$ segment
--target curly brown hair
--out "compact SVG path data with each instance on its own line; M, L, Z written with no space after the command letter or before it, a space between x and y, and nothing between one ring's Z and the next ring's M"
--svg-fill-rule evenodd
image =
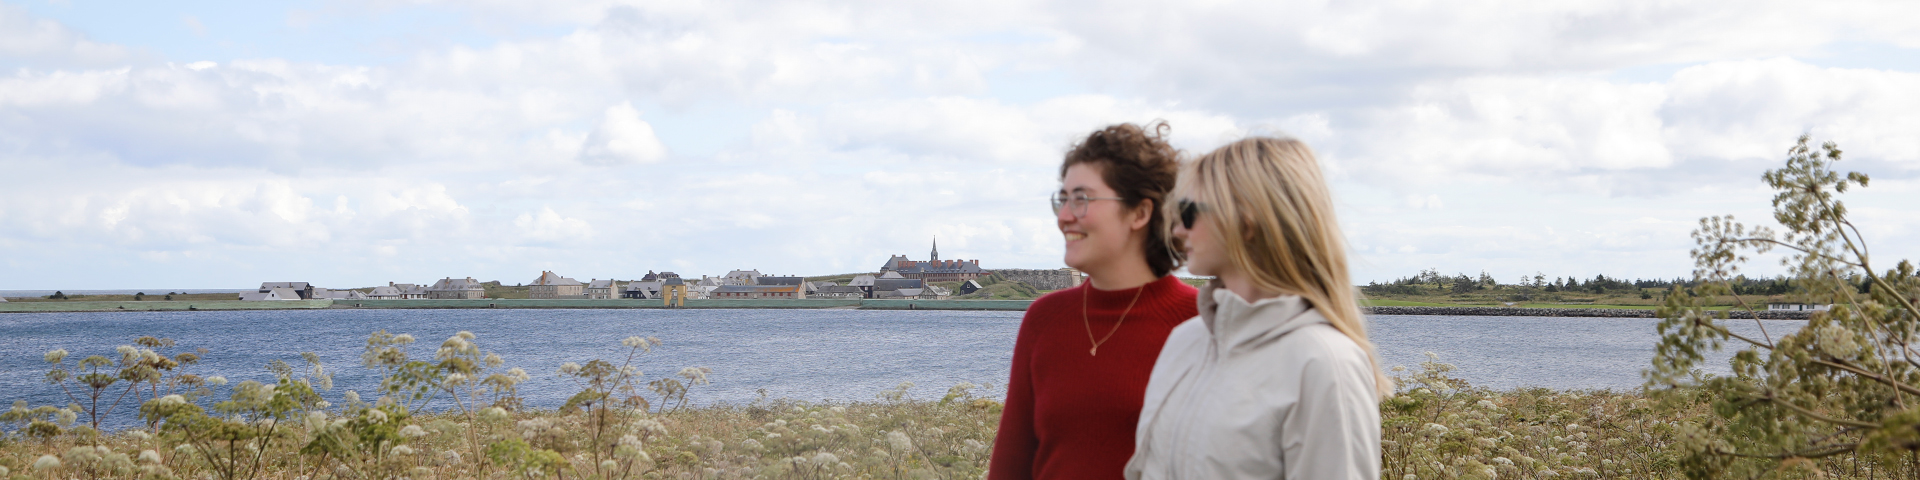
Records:
M1174 188L1179 168L1179 152L1165 140L1170 127L1163 121L1156 121L1144 127L1129 123L1112 125L1094 132L1070 148L1060 168L1060 175L1063 180L1069 167L1081 164L1097 165L1101 167L1103 181L1117 192L1127 208L1137 208L1144 201L1153 201L1144 252L1149 266L1156 277L1168 275L1184 261L1184 249L1175 244L1178 240L1167 236L1167 220L1162 212L1166 196Z

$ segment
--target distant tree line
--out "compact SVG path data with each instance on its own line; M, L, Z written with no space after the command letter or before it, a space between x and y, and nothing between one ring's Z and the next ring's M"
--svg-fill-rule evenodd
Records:
M1691 291L1699 282L1684 278L1660 279L1629 279L1597 275L1587 280L1572 276L1549 278L1540 273L1530 276L1522 276L1518 283L1502 284L1484 271L1476 276L1461 273L1449 276L1441 274L1437 269L1426 269L1417 274L1383 283L1373 282L1361 287L1362 292L1371 295L1416 295L1446 293L1461 294L1487 290L1514 289L1553 293L1557 292L1598 294L1617 293L1639 293L1646 297L1648 289L1669 290L1676 286ZM1734 294L1763 296L1784 295L1800 291L1794 279L1786 276L1766 277L1749 277L1743 275L1734 277L1728 282Z

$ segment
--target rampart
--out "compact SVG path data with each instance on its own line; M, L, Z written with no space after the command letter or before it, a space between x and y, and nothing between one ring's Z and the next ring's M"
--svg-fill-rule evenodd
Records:
M994 270L994 273L1009 280L1021 282L1041 291L1060 290L1074 287L1084 280L1084 276L1070 269L1064 268L1060 269L1037 270L1021 269L1002 269Z

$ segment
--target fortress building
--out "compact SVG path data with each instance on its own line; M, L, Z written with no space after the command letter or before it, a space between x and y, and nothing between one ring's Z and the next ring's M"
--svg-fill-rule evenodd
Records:
M892 272L909 279L917 279L927 282L943 282L954 281L961 282L977 279L992 273L981 268L978 260L940 260L937 248L937 240L935 238L929 261L913 261L902 255L893 255L880 270L882 274Z

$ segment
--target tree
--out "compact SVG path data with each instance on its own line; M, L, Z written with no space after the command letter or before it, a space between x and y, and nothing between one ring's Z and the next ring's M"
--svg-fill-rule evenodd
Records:
M1676 284L1666 298L1653 367L1645 372L1649 393L1670 401L1709 401L1714 414L1682 422L1683 469L1691 478L1796 476L1839 469L1889 478L1920 477L1920 356L1915 350L1920 342L1920 280L1911 261L1903 261L1891 270L1877 271L1861 234L1836 195L1869 184L1867 175L1832 171L1843 152L1831 141L1815 149L1804 134L1790 150L1785 167L1767 171L1762 178L1774 190L1774 217L1785 233L1763 226L1749 227L1728 216L1703 218L1694 234L1695 286L1689 291ZM1799 330L1790 335L1755 319L1758 334L1735 333L1725 315L1707 309L1718 297L1731 296L1740 311L1763 309L1732 291L1731 284L1750 255L1777 249L1785 250L1791 278L1812 303L1832 304L1830 311L1818 312ZM1700 373L1706 351L1733 346L1732 375L1714 376Z

